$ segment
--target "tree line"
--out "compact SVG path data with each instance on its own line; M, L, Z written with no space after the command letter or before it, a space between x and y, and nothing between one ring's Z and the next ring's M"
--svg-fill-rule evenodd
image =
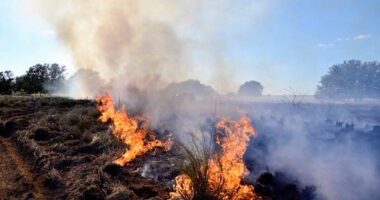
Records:
M363 62L359 60L349 60L342 63L334 65L330 67L326 75L322 76L315 95L321 99L351 99L360 100L365 98L369 98L376 99L380 98L380 63L376 61L368 62Z
M322 76L315 93L315 97L322 99L333 99L337 100L346 99L352 99L359 100L365 98L380 99L380 63L376 61L368 62L363 62L359 60L349 60L342 63L331 66L326 74ZM14 93L23 94L43 94L55 92L65 80L66 67L55 63L53 64L36 64L28 69L25 74L15 77L11 71L4 71L0 72L0 94L5 95L9 95ZM262 95L264 87L258 81L248 81L240 86L238 93L241 96L249 96L253 97ZM198 88L195 80L188 82L187 87L193 87ZM204 91L209 91L209 88L205 88Z
M61 83L65 80L65 76L66 68L65 66L54 63L52 64L37 64L30 67L23 75L15 77L12 71L8 70L0 72L0 95L10 95L15 93L20 94L41 94L52 93L56 91Z

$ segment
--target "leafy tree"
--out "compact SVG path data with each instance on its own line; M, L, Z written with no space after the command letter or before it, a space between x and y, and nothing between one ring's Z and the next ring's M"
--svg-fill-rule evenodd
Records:
M243 84L239 87L238 94L242 96L260 96L262 95L263 87L260 82L255 81L251 80L253 81L248 81Z
M364 98L380 98L380 63L375 61L373 62L362 62L358 60L348 60L350 61L345 61L341 64L334 65L329 69L328 73L321 78L320 83L317 87L316 95L318 98L339 99L356 99L356 100Z
M27 81L25 81L25 75L21 75L23 76L19 76L15 78L14 91L17 92L22 93L22 94L26 93L25 89L27 86Z
M65 75L66 67L64 66L59 66L59 65L55 63L48 66L48 79L46 83L45 84L45 89L49 92L55 92L63 82L65 79Z
M0 72L0 94L4 95L8 95L12 94L14 79L13 73L11 71L7 70L7 71Z
M27 93L31 94L36 93L46 93L46 91L44 88L44 86L47 82L49 80L48 73L49 66L45 64L45 65L38 64L29 68L26 73L23 79L24 83L25 84L21 84L25 87L23 88Z
M184 96L182 95L189 96L193 96L191 95L203 97L211 96L216 94L216 91L211 87L207 85L202 84L199 80L190 80L192 79L184 81L177 83L172 83L168 85L166 89L166 93L170 96Z
M23 91L29 94L37 93L41 93L54 92L62 82L65 78L65 73L66 69L65 66L61 66L57 64L37 64L27 69L26 74L16 78L15 89L18 91Z

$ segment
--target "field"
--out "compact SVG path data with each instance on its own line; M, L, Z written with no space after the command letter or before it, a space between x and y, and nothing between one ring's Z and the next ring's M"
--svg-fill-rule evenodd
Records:
M125 152L126 145L113 136L108 122L102 123L98 120L100 115L95 102L91 100L76 100L54 97L30 97L0 96L0 199L168 199L181 161L176 144L170 151L155 150L133 161L130 165L122 167L112 163ZM244 156L245 163L249 171L244 181L255 186L255 191L265 199L361 199L378 199L380 195L378 190L380 170L380 108L379 104L309 103L278 103L252 102L248 103L224 102L220 105L244 109L257 129L258 137L251 140L249 147Z
M378 103L353 102L344 103L340 102L320 103L316 102L310 103L291 102L287 103L267 103L243 104L239 107L247 110L258 131L258 139L252 142L246 154L246 161L252 168L251 177L267 171L270 172L283 181L290 183L300 191L313 191L313 196L307 195L301 199L379 199L380 193L377 188L380 183L380 107ZM272 182L268 188L272 188L276 183ZM257 179L252 177L252 181ZM277 193L281 194L281 189Z
M0 147L1 151L0 158L1 167L0 174L0 199L107 199L168 199L168 189L161 184L141 177L142 162L136 161L134 166L129 168L122 168L111 162L123 153L125 146L113 136L107 124L103 124L98 121L99 113L96 108L95 102L87 100L72 100L63 98L43 97L39 98L26 97L1 96L0 101L0 127L1 139Z

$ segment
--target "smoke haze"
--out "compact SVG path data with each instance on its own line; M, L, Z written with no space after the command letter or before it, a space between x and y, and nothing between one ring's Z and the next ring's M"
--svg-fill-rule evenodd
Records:
M60 1L36 0L46 18L55 28L59 38L71 53L77 69L90 69L98 72L101 78L118 86L133 86L139 89L154 88L160 88L171 82L175 82L191 78L200 78L214 83L222 90L237 89L233 81L220 81L220 74L224 74L226 64L219 58L223 56L223 42L221 34L234 32L227 28L232 24L236 24L243 29L246 25L251 25L259 15L270 5L269 1L260 1L244 4L229 0L225 0L217 2L199 1L171 1L167 0L161 1L144 0L140 1L128 0L116 0L104 1L98 0ZM233 80L233 76L227 72L229 80ZM88 94L85 96L92 96L95 94Z
M300 182L300 186L315 186L317 194L316 199L378 199L380 195L378 189L380 173L379 147L378 131L376 127L380 125L375 119L379 117L375 114L368 116L367 112L375 112L379 109L378 105L312 104L303 104L295 105L283 103L279 104L271 104L267 103L254 106L243 107L248 109L258 130L259 136L258 140L247 154L248 159L253 159L257 161L264 171L281 172L289 174ZM263 144L265 148L257 144Z

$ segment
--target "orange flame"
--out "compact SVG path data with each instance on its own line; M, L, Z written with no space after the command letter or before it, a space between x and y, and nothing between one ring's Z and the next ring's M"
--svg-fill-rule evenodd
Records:
M185 174L181 174L175 178L175 192L172 192L170 193L171 199L175 200L180 199L184 199L188 200L193 199L194 195L193 187L194 188L191 180L189 176Z
M251 136L256 137L256 132L250 122L248 117L244 116L239 120L235 121L221 120L216 124L216 143L222 148L216 153L214 153L208 161L208 169L206 173L208 178L207 189L210 193L220 192L216 194L218 199L229 200L237 200L260 199L255 195L253 186L249 185L244 185L241 183L243 178L246 174L247 170L244 164L243 157L248 145L248 142ZM175 191L170 194L172 199L180 199L184 197L191 199L194 197L193 185L189 176L182 174L176 178Z
M141 117L130 117L124 108L117 111L114 106L114 102L111 96L107 95L96 99L98 106L98 110L101 112L100 121L105 122L111 119L112 123L113 134L118 138L128 145L127 151L121 157L114 162L122 166L132 161L136 158L156 148L163 148L168 151L171 147L172 142L171 140L163 141L156 139L156 133L152 131L148 128L147 120Z

